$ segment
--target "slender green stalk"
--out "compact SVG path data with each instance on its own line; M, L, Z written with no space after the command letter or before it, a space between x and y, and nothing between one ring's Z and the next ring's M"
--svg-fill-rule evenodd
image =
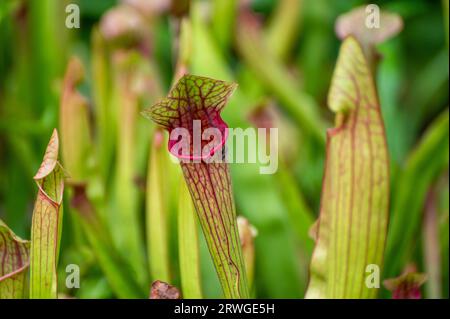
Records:
M150 274L154 280L161 280L166 282L170 282L170 267L169 256L168 233L168 209L166 192L168 188L165 182L167 181L167 172L165 168L165 163L168 159L167 154L164 148L164 135L158 128L154 133L151 144L147 182L146 203L146 219L148 250L148 258Z
M180 269L181 285L183 297L189 299L195 299L202 298L199 252L199 244L197 218L195 214L195 210L188 189L184 180L181 180L179 196L178 217L178 239L179 249Z
M446 39L447 49L449 48L449 1L447 0L442 0L443 11L444 19L444 23L446 35Z
M231 45L232 38L235 33L235 24L236 18L238 11L238 0L212 0L212 15L211 19L212 27L212 32L216 39L219 47L220 47L222 52L228 52Z
M62 2L57 0L52 0L38 1L32 0L27 2L29 9L29 37L31 44L31 50L33 53L30 57L29 62L32 68L33 88L32 92L34 99L33 103L38 110L43 111L49 108L57 106L57 98L52 87L55 80L62 70L64 58L64 45L57 43L58 35L66 29L61 27L59 23L63 23L60 19L63 8Z
M114 184L115 217L110 225L116 240L118 249L126 251L131 265L139 282L143 285L148 281L145 263L142 230L139 219L140 204L139 197L139 192L135 182L137 174L137 147L138 109L138 101L139 97L133 88L133 82L136 64L138 58L134 52L116 51L113 56L114 66L114 102L118 110L118 121L115 177Z
M81 224L85 235L98 263L114 293L120 298L143 298L146 293L137 281L132 269L122 254L118 251L106 226L87 197L86 192L84 187L75 187L71 203L72 208L74 211L76 220Z
M284 200L290 219L300 242L303 251L305 252L306 256L310 256L313 250L314 244L313 240L309 236L309 231L314 221L314 216L311 210L308 206L303 195L296 184L294 178L285 165L281 164L276 175L281 195Z
M88 104L88 100L76 90L76 86L83 80L84 74L83 66L78 58L73 58L69 61L63 84L63 90L60 105L60 124L62 147L62 156L65 168L69 174L68 182L73 185L84 183L88 176L88 166L89 158L92 148L89 123Z
M280 0L271 20L266 38L267 43L274 55L282 60L285 60L290 51L296 42L302 17L301 14L301 9L303 0Z
M418 145L409 156L404 169L395 183L396 195L393 199L392 208L392 215L387 242L385 259L389 261L385 270L385 278L398 276L411 257L410 245L419 230L427 192L432 184L444 170L448 169L449 157L449 114L447 109L431 124L420 141ZM431 157L434 161L429 161ZM410 185L414 185L413 189Z
M92 75L93 95L95 107L96 123L98 131L97 141L98 157L98 164L104 184L105 183L111 168L112 158L114 154L115 138L117 127L117 112L116 108L111 107L109 91L111 87L110 78L111 69L109 63L109 58L107 54L107 45L102 35L97 28L92 31Z

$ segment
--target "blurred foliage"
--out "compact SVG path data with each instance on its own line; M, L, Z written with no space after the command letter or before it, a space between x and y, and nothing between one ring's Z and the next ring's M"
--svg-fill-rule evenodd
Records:
M386 129L391 163L391 224L385 261L386 276L397 277L408 263L415 263L420 272L428 272L430 262L438 263L441 285L440 297L448 297L448 77L448 1L404 0L389 1L273 0L194 0L187 15L192 29L188 67L190 73L238 82L239 87L222 116L230 127L251 127L256 110L275 108L278 115L273 121L279 129L280 157L279 171L274 175L260 175L256 164L232 164L231 168L238 215L243 215L256 228L254 278L255 296L270 298L303 298L307 282L312 243L307 231L318 214L323 170L325 129L332 126L332 115L325 102L340 43L334 31L336 18L358 6L375 2L384 10L397 13L403 18L404 28L396 37L376 47L381 56L376 70L376 81ZM140 110L165 95L171 85L176 67L179 19L172 14L169 1L109 0L0 0L0 217L20 238L30 238L31 216L36 189L33 179L53 128L61 128L59 123L64 73L70 57L77 56L86 70L85 78L76 88L86 98L90 132L73 138L85 137L92 149L78 169L83 169L83 199L88 200L93 219L86 219L73 202L80 189L70 184L66 192L59 272L60 292L82 298L127 297L145 297L155 276L149 270L147 232L145 225L145 196L149 154L153 128L139 114ZM180 286L177 228L178 173L166 167L167 229L171 285ZM427 193L431 188L436 199L439 259L427 259L422 225ZM221 297L221 290L203 237L199 234L202 292L204 297ZM78 264L81 270L81 288L68 291L64 285L65 265ZM79 4L81 17L79 29L65 28L66 6L69 2ZM424 289L424 296L428 298L430 289Z

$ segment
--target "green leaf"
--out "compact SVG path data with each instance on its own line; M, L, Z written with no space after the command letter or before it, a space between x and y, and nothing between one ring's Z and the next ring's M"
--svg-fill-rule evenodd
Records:
M148 245L148 259L151 277L155 280L161 280L166 282L170 282L169 248L168 244L168 207L164 192L167 188L165 182L168 180L163 177L167 174L164 166L165 162L169 160L166 152L164 148L164 136L162 130L155 130L151 145L148 174L147 182L146 203L146 221Z
M443 11L445 28L446 34L446 38L447 50L449 46L449 1L443 0L442 1Z
M83 66L80 60L73 56L70 60L64 77L63 88L60 105L60 125L62 153L63 163L70 176L69 177L68 183L73 184L79 184L84 182L88 176L88 159L91 152L91 145L88 108L88 102L85 97L77 91L77 85L83 80L84 74Z
M296 233L302 248L307 257L311 256L314 244L309 235L309 230L314 222L314 216L307 204L303 194L300 190L294 178L284 163L281 163L276 174L278 188L281 196L283 199L286 206L287 213L289 214L289 220L293 227Z
M192 200L190 196L189 191L184 180L181 180L178 211L178 237L179 249L180 271L182 293L184 298L190 298L195 299L202 298L201 279L200 272L199 247L198 228L196 215Z
M419 144L408 157L405 167L395 184L396 195L393 199L392 208L392 215L390 223L385 259L389 262L385 270L385 277L394 277L399 275L402 269L408 262L411 257L411 244L419 231L427 192L432 184L444 170L448 169L449 157L449 114L447 109L432 123L422 138Z
M107 236L98 230L105 227L104 223L102 223L96 218L86 218L82 215L81 222L87 238L91 246L99 265L114 293L120 298L134 298L136 299L144 297L146 292L142 288L138 282L134 273L127 261L116 248L112 241L111 236Z
M64 185L63 172L58 160L59 141L57 132L55 128L46 150L42 164L34 178L38 186L38 193L33 212L32 220L31 239L30 272L30 298L57 298L57 267L61 229L62 215L62 211L61 207Z
M236 17L238 13L238 2L235 0L212 0L212 6L211 29L216 39L218 44L223 52L227 52L230 48L230 47L235 30L235 23Z
M345 39L341 47L328 99L329 106L336 114L337 126L327 132L327 153L321 201L321 208L318 227L318 236L311 263L311 277L307 293L308 298L374 298L377 294L377 289L366 287L366 266L373 264L382 267L384 247L388 220L389 178L388 158L384 128L374 82L360 45L353 37Z
M269 27L267 31L267 42L274 55L285 61L295 44L299 34L300 25L302 22L303 16L301 15L303 3L298 0L280 0L271 18Z
M71 200L71 207L74 214L74 220L79 221L86 237L91 247L99 266L103 272L113 292L120 298L141 298L145 296L146 292L142 288L137 281L137 277L133 271L125 258L117 249L112 239L112 237L102 218L98 214L88 197L84 186L74 187L74 193Z
M117 117L118 126L116 139L117 143L114 178L112 192L114 197L111 203L108 219L112 235L116 242L118 250L127 251L127 255L130 265L133 269L141 285L147 285L148 277L145 257L144 238L140 220L141 204L139 190L135 182L135 177L140 175L139 150L140 143L149 144L139 133L139 92L134 87L137 76L137 72L141 66L142 59L138 52L134 51L125 52L119 51L113 55L113 97L111 101L118 112Z
M92 56L91 60L93 95L94 103L96 107L94 108L96 121L97 135L97 143L96 147L98 160L102 178L106 180L110 170L114 151L115 141L114 137L116 136L117 128L117 109L111 106L110 102L111 98L109 93L111 89L111 72L110 61L107 55L107 46L104 38L96 27L92 32Z
M0 218L0 260L2 261L0 264L0 299L21 299L27 297L27 272L29 265L29 258L30 242L17 237Z

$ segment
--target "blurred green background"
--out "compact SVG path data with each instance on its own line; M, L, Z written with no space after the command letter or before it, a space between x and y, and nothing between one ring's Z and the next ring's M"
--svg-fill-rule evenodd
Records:
M81 158L88 196L105 222L119 251L133 266L126 275L139 277L144 290L148 291L153 276L147 272L145 252L146 240L144 193L152 125L137 112L166 94L171 84L176 66L178 31L176 10L165 0L142 1L88 0L71 1L43 0L0 0L0 217L21 237L28 238L36 186L32 178L38 168L53 128L58 128L63 76L70 56L79 57L86 71L84 81L77 87L87 99L90 132L88 152ZM336 17L369 2L352 0L246 0L214 0L209 1L192 1L187 18L191 26L185 63L190 73L238 82L239 88L222 115L230 127L246 127L266 121L279 128L280 164L276 175L260 175L256 164L232 164L232 176L238 214L246 217L256 228L255 296L263 298L301 298L304 294L313 242L307 231L318 214L325 147L298 118L298 110L306 105L317 113L317 122L310 125L324 128L333 126L333 115L326 106L327 94L340 43L334 31ZM407 264L414 263L420 271L430 274L424 289L424 297L448 297L448 119L435 138L426 138L427 131L433 133L435 120L448 109L448 1L400 0L396 1L374 1L381 9L400 14L405 25L400 34L377 47L381 57L375 74L386 128L391 162L391 221L384 278L398 276ZM117 297L101 270L72 209L69 194L64 201L64 221L60 261L60 282L64 281L65 264L79 264L82 276L80 289L67 290L62 283L59 290L67 295L83 298ZM168 231L169 235L171 282L179 286L176 223L177 193L168 191L170 211ZM205 297L221 297L221 291L203 239L201 243L202 282ZM65 26L66 6L75 2L80 8L80 28L69 29ZM136 245L136 251L126 249L129 241ZM431 217L428 207L434 207Z

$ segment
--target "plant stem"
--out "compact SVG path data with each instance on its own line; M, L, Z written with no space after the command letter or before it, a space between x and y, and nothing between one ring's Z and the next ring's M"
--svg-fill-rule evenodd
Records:
M178 212L178 241L179 249L180 269L181 285L183 297L195 299L202 298L199 249L198 229L197 220L194 207L185 181L181 179L180 188Z

